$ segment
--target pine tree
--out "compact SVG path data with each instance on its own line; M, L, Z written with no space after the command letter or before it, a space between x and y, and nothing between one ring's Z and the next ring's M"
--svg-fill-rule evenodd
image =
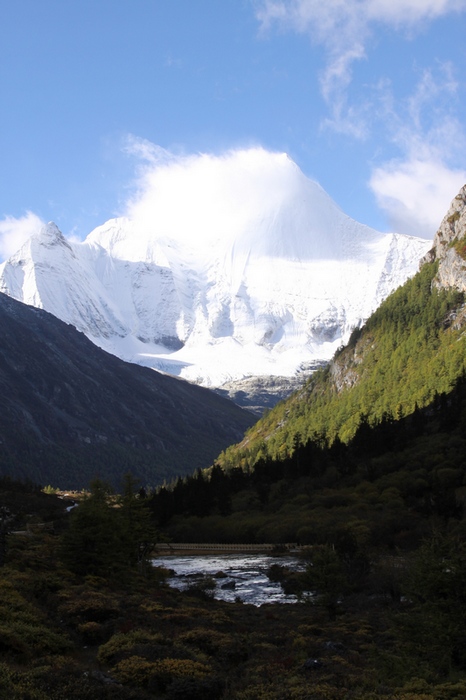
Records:
M109 577L122 571L125 567L124 554L121 545L123 536L122 523L115 508L109 503L110 489L104 482L95 479L90 486L90 494L82 499L77 507L71 512L69 527L62 537L61 555L64 562L73 572L82 575L96 575L104 577Z
M123 494L118 503L119 507L118 513L122 529L121 550L127 564L131 569L137 567L139 573L147 574L150 564L150 555L157 540L157 533L151 522L151 515L148 503L136 490L136 483L131 474L126 474L124 480L124 487Z

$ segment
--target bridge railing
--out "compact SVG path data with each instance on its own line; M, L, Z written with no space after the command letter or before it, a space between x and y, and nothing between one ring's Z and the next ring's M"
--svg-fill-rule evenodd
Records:
M264 552L285 550L286 551L295 550L300 548L296 543L278 544L271 544L267 543L259 544L229 544L207 543L157 543L154 548L154 552L167 553L178 551L209 551L222 552L220 551L231 552L237 551L242 552Z

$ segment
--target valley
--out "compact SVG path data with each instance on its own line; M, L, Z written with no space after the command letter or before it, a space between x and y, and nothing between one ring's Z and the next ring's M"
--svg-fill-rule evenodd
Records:
M23 0L1 3L0 232L0 700L466 700L466 70L465 35L466 0L261 0L93 1Z
M466 187L454 199L420 271L391 293L324 366L258 420L213 392L161 375L168 389L151 384L156 373L105 354L75 330L47 314L6 297L2 300L5 334L13 327L11 343L33 332L34 356L21 364L21 353L2 351L3 382L14 370L17 383L4 394L18 398L20 386L38 402L44 394L62 417L78 397L70 376L62 383L74 400L61 405L58 369L44 376L32 393L30 370L50 355L55 362L61 354L80 371L81 384L85 375L77 358L54 338L66 335L79 357L96 358L101 376L120 389L115 405L128 406L123 387L135 396L142 381L149 406L160 400L159 424L179 387L183 398L173 416L190 409L195 430L205 425L208 396L219 402L211 412L224 426L232 406L239 421L246 417L252 427L203 465L150 488L131 467L142 464L140 453L129 451L117 465L123 484L117 492L97 473L75 508L48 489L34 485L34 470L22 481L8 474L0 477L1 563L0 688L14 700L108 700L180 700L377 700L461 700L466 696L465 607L466 554L465 535L466 375L463 240L466 233ZM266 586L260 602L239 593L241 573L210 559L199 576L185 579L181 590L174 590L169 558L154 566L152 551L171 542L243 546L300 544L299 567L277 556L251 573ZM16 429L53 432L30 411L13 412ZM27 451L16 455L17 465L28 466ZM224 590L226 600L215 600L215 590ZM220 589L223 575L231 588ZM6 444L3 459L12 456ZM201 391L199 404L190 402Z

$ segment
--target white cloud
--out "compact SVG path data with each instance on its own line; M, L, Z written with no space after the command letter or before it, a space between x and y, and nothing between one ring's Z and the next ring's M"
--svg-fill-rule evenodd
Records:
M182 243L188 248L204 246L205 256L209 255L210 246L220 239L235 241L238 231L254 230L258 216L264 217L276 210L277 203L294 195L300 172L297 167L290 167L288 157L282 153L273 153L259 147L230 150L220 155L201 153L177 156L163 152L160 161L152 157L159 149L144 141L139 146L135 138L133 153L137 156L142 153L147 163L140 170L136 190L128 202L124 214L136 223L138 229L145 230L166 241L175 240Z
M432 20L451 12L459 12L466 8L466 2L463 0L368 0L361 3L368 14L369 20L382 21L395 26L409 26L427 20Z
M448 14L466 10L466 0L326 0L257 0L256 15L264 32L274 28L308 35L316 45L323 47L325 54L325 67L321 76L321 91L331 111L322 124L339 132L359 138L365 138L371 130L379 129L378 134L383 149L388 143L391 149L395 146L400 155L378 163L373 169L369 185L393 230L432 238L451 201L466 181L466 138L463 124L455 115L459 90L452 64L437 64L423 72L413 93L403 101L396 102L387 78L378 82L377 94L359 93L357 102L349 100L355 62L366 58L373 33L384 27L411 34L419 31L428 23Z
M454 170L434 157L430 159L418 159L414 158L404 161L395 160L375 169L370 180L370 184L379 205L385 212L393 230L430 239L432 238L446 212L451 201L466 182L466 170Z
M335 47L342 39L346 44L350 42L358 42L367 35L373 23L382 23L399 28L409 28L424 21L432 20L452 12L459 12L466 9L466 0L328 0L324 3L320 0L259 0L256 4L256 15L264 29L268 29L274 24L303 33L309 33L317 42Z
M415 31L427 22L453 12L460 12L466 9L466 0L325 0L256 0L256 16L260 23L262 31L267 31L274 27L309 35L313 42L324 47L326 54L326 65L320 77L322 93L331 110L331 118L326 120L326 125L331 125L335 130L355 136L363 136L366 130L364 122L364 107L360 110L346 105L346 91L352 80L352 69L354 62L365 58L367 43L374 30L381 25L404 31Z
M387 87L385 91L386 112L384 116L388 139L396 145L401 153L399 157L380 164L374 168L369 183L379 205L385 213L392 228L399 232L432 238L448 208L451 201L466 181L466 171L463 166L466 159L466 139L463 124L448 112L455 99L457 87L450 64L438 65L438 75L431 71L424 71L412 95L396 107Z
M152 165L170 162L176 157L172 153L158 145L155 144L146 139L138 137L132 134L128 134L124 141L122 149L127 155L134 156L144 162Z
M22 245L30 236L39 231L44 224L40 217L28 210L23 217L16 218L12 216L7 216L2 220L0 220L0 259L4 260L17 252Z

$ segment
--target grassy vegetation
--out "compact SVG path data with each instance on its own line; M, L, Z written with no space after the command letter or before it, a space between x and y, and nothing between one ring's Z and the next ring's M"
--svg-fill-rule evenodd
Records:
M134 573L129 581L114 577L78 576L64 566L59 556L59 535L38 530L27 535L10 535L7 564L1 569L0 682L1 696L21 700L80 700L165 698L169 700L271 700L300 699L332 700L388 698L400 700L452 700L466 696L463 637L464 597L459 588L464 570L463 550L452 550L443 539L412 556L381 558L364 595L355 589L344 592L332 615L323 597L293 605L267 605L260 607L218 602L200 592L181 593L165 587L165 571L156 569L148 578ZM462 567L451 582L445 574L445 562ZM411 600L402 602L400 591L412 592ZM462 594L452 610L451 597Z

